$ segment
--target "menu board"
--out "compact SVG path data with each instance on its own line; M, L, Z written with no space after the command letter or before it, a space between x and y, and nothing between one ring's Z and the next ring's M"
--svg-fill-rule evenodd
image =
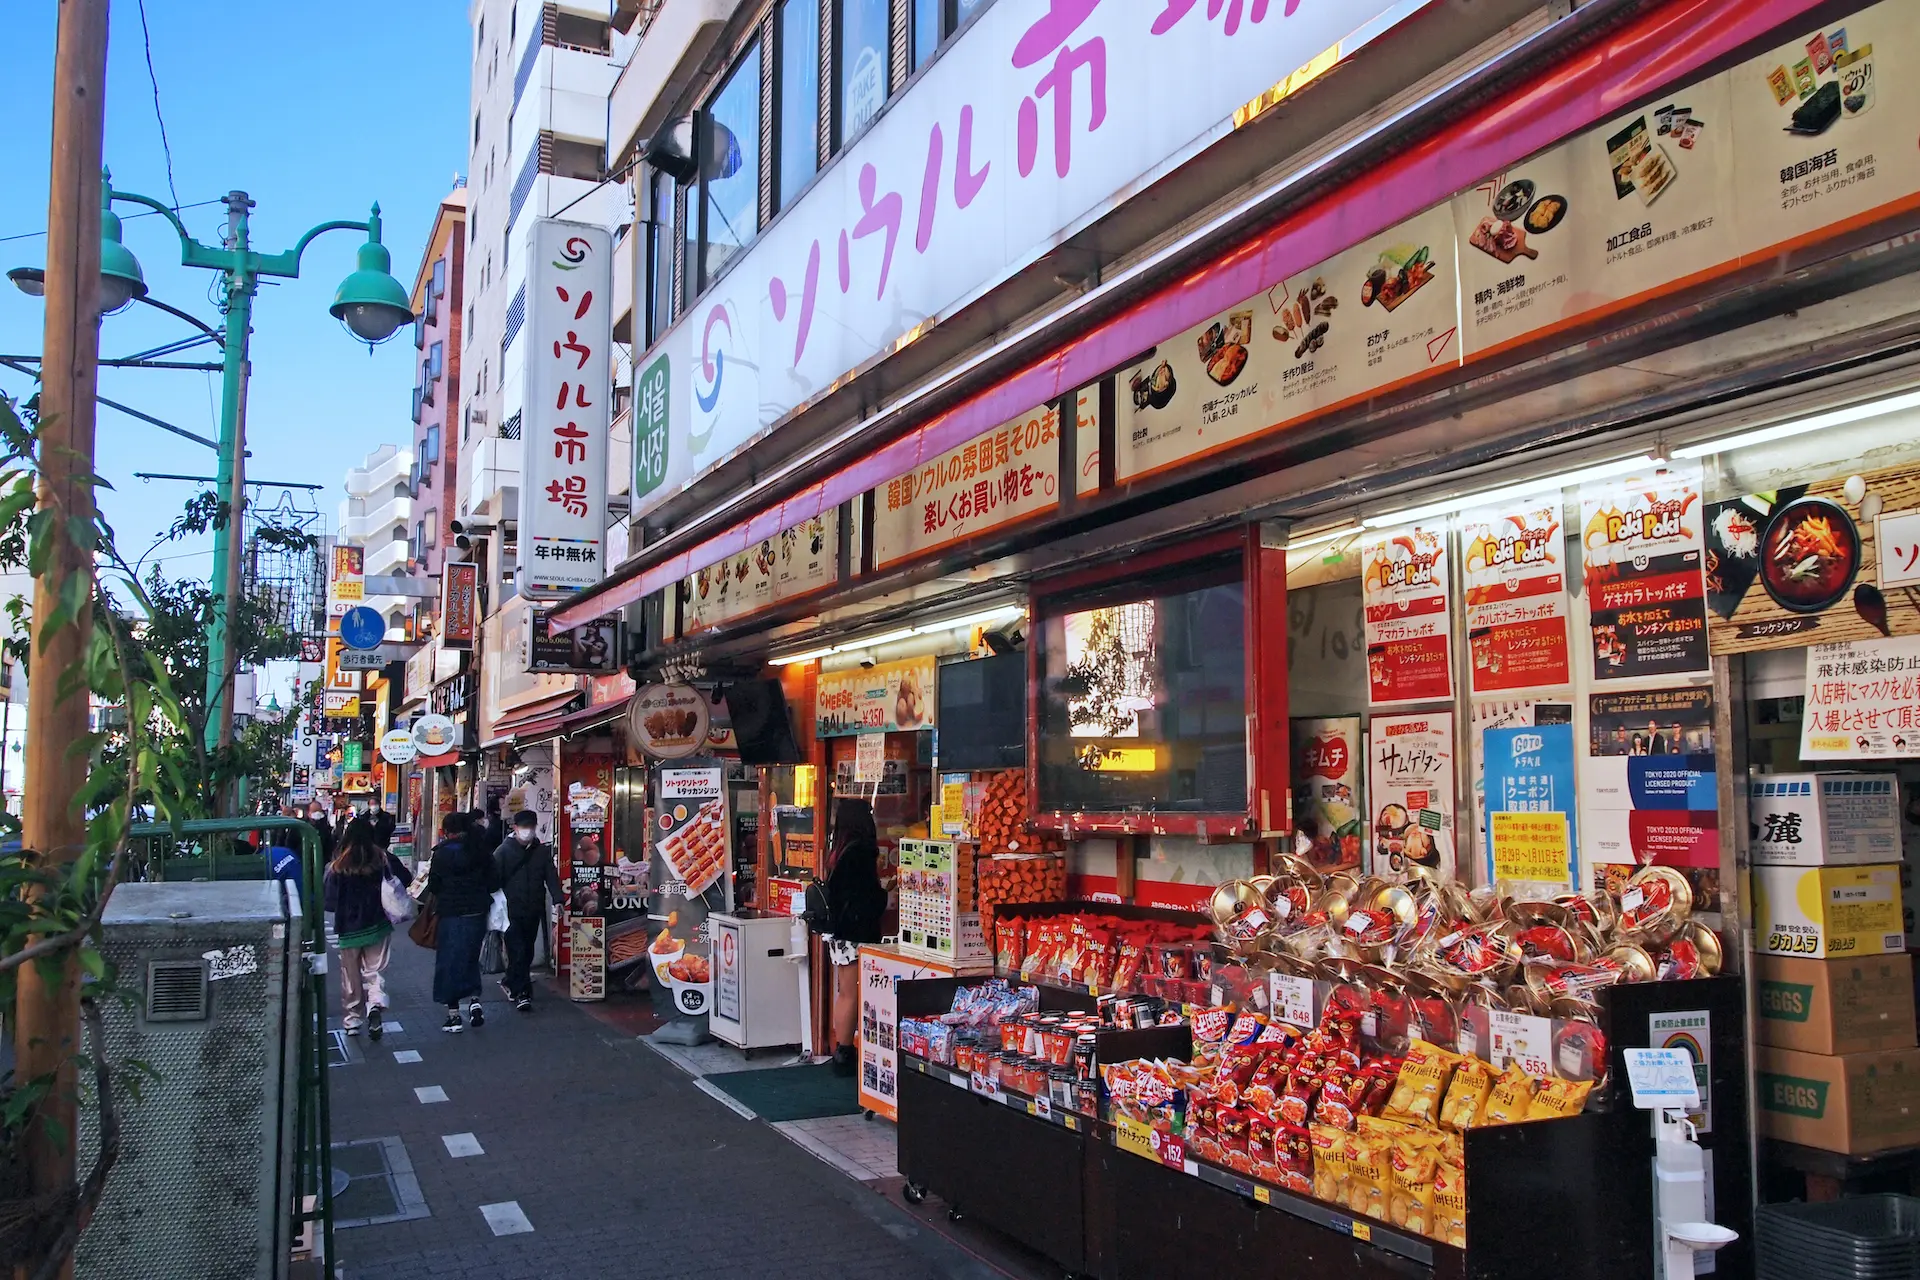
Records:
M807 594L837 581L838 553L837 537L838 515L835 511L804 521L721 562L702 569L683 581L683 633L690 634L765 608L778 601Z
M824 737L879 732L917 730L932 726L935 716L935 658L927 656L819 675L816 696L816 734Z
M582 917L576 916L569 919L567 926L570 958L569 969L569 996L573 1001L598 1001L606 997L606 921L598 916Z
M1807 649L1806 698L1800 747L1801 759L1892 759L1920 756L1920 637L1898 638L1813 645Z
M1452 697L1449 578L1446 560L1446 527L1413 526L1368 537L1361 547L1364 621L1370 704L1381 706L1440 700Z
M1290 762L1295 852L1323 871L1359 867L1367 829L1362 773L1363 737L1360 717L1292 718Z
M1298 274L1160 345L1119 377L1116 479L1125 482L1224 448L1262 432L1458 363L1452 228L1446 210L1439 207Z
M1470 692L1484 694L1533 687L1565 685L1571 680L1560 495L1557 491L1462 515L1459 523L1469 656Z
M1705 605L1703 518L1698 464L1671 467L1650 475L1583 484L1580 499L1593 679L1600 683L1663 675L1703 673L1709 669Z
M1056 405L1050 404L996 427L873 490L873 553L876 567L883 567L1050 510L1059 503L1060 423Z
M1369 763L1368 798L1373 814L1372 872L1377 875L1394 875L1418 866L1449 880L1456 874L1453 721L1450 710L1429 715L1374 716L1369 726Z

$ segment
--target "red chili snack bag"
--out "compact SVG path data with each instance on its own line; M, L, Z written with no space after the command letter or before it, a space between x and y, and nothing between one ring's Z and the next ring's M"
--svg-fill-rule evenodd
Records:
M1349 1092L1346 1078L1336 1075L1324 1081L1315 1104L1313 1115L1316 1123L1330 1125L1345 1130L1353 1127L1356 1116Z
M1276 1131L1277 1184L1285 1189L1304 1195L1315 1195L1313 1179L1313 1148L1309 1131L1305 1127L1282 1124Z
M996 919L994 923L995 949L995 964L1004 973L1018 970L1024 957L1024 935L1020 921L1013 919Z
M1216 1111L1216 1122L1223 1158L1227 1166L1241 1172L1246 1172L1250 1165L1248 1149L1248 1114L1237 1108L1223 1108Z
M1320 1077L1303 1064L1292 1071L1275 1109L1277 1117L1284 1123L1305 1127L1312 1121L1315 1099L1320 1087Z
M1241 1091L1242 1105L1264 1114L1272 1114L1278 1104L1280 1092L1284 1087L1288 1075L1283 1053L1270 1050L1262 1058L1245 1089Z
M1269 1181L1276 1179L1278 1169L1275 1147L1276 1125L1269 1117L1256 1113L1249 1113L1247 1117L1247 1148L1251 1176Z
M1193 1039L1199 1044L1216 1044L1224 1041L1233 1022L1233 1014L1228 1010L1220 1008L1210 1008L1195 1015L1192 1026Z

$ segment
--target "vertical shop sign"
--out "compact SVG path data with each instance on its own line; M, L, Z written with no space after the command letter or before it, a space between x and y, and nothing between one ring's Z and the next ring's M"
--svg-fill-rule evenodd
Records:
M1578 874L1574 817L1578 806L1575 773L1573 728L1569 723L1486 730L1482 738L1485 763L1485 799L1490 831L1490 858L1493 881L1556 887L1561 892L1577 887Z
M478 565L471 562L450 562L442 566L443 580L443 605L441 625L441 647L452 650L472 650L476 635Z
M633 477L632 498L637 502L655 490L666 477L669 459L669 449L671 358L664 354L651 363L636 384L633 439Z
M653 852L660 862L651 879L657 890L649 911L654 922L663 926L648 948L656 980L672 993L676 1010L689 1017L706 1014L712 995L712 938L706 889L723 881L731 861L724 768L714 762L679 768L663 768L659 775L659 802L652 821ZM731 892L723 892L716 910L730 906Z
M1290 760L1295 852L1307 858L1317 869L1332 870L1359 866L1366 840L1367 824L1362 775L1362 730L1359 716L1292 719Z
M364 548L352 545L336 544L333 548L328 590L328 613L330 618L338 618L364 601Z
M570 946L569 995L573 1001L602 1001L606 994L606 929L604 919L597 916L569 918L567 932Z
M1372 872L1379 875L1400 874L1418 866L1449 880L1455 875L1453 724L1450 711L1432 714L1374 716L1370 724L1368 799L1374 815Z
M1470 660L1469 681L1473 694L1567 684L1571 681L1560 496L1557 491L1463 515L1460 528L1463 581Z
M898 1018L897 981L952 976L951 967L912 960L865 946L859 952L860 996L861 1003L859 1033L861 1066L858 1087L858 1101L862 1107L889 1120L898 1119L898 1046L895 1038Z
M518 568L522 592L530 596L560 597L598 582L603 577L606 527L606 482L610 395L611 242L604 227L539 219L529 235L525 354L524 474L518 537Z
M1810 646L1807 651L1806 696L1800 746L1802 760L1849 759L1893 759L1920 756L1920 637L1904 636L1881 640L1850 641Z
M1593 864L1595 885L1617 891L1626 878L1641 866L1660 865L1681 870L1693 888L1696 911L1719 910L1718 801L1710 687L1685 687L1592 695L1589 700L1587 759L1581 770L1584 851Z
M1709 669L1705 604L1703 520L1698 464L1669 468L1654 474L1590 483L1581 487L1582 539L1594 678L1597 683L1661 675L1703 673Z
M1446 560L1446 530L1442 527L1413 526L1370 539L1362 545L1364 615L1370 703L1381 706L1439 700L1452 697L1448 566Z
M877 568L1029 518L1054 507L1060 499L1058 406L1050 403L991 430L874 490L873 551Z

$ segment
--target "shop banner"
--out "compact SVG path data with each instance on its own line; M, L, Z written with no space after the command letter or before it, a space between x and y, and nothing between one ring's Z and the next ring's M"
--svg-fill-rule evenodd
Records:
M621 664L618 616L610 615L584 623L568 631L556 634L550 631L551 609L530 604L523 612L522 650L521 655L525 671L536 673L566 673L607 674L618 670Z
M1806 695L1800 747L1802 760L1857 759L1893 759L1920 756L1920 636L1813 645L1807 650Z
M1708 671L1700 469L1696 464L1662 469L1658 474L1591 483L1580 487L1582 541L1595 683Z
M471 562L450 562L442 565L443 583L443 605L440 632L441 647L450 650L471 650L474 646L477 630L477 611L478 565Z
M1659 865L1679 869L1692 884L1697 911L1719 910L1719 814L1710 686L1592 694L1589 699L1587 757L1581 768L1583 853L1593 868L1595 886L1615 889L1642 866Z
M845 736L855 734L915 730L930 727L934 724L936 661L931 655L819 675L816 694L817 736Z
M364 547L336 543L332 550L328 589L328 616L337 619L364 602Z
M1470 692L1482 694L1534 687L1561 686L1571 682L1561 496L1558 491L1462 515L1460 522L1463 585L1470 656Z
M1907 589L1920 583L1920 468L1907 466L1842 476L1709 504L1706 518L1709 637L1715 654L1920 634L1920 594Z
M608 826L613 782L613 756L568 752L562 753L561 798L556 837L556 857L569 893L568 911L575 916L606 916L609 903L608 853L611 837Z
M1120 374L1116 477L1124 483L1230 446L1256 435L1459 363L1451 217L1438 207L1275 285L1265 293L1160 344L1136 365Z
M1493 881L1507 885L1540 886L1560 893L1578 888L1577 840L1574 816L1578 807L1573 726L1564 723L1489 730L1484 733L1485 799L1490 829L1490 856Z
M716 761L704 761L689 767L661 767L657 781L659 801L649 828L652 839L650 852L657 861L652 877L651 922L661 927L647 949L655 980L672 993L677 1012L690 1017L707 1013L712 989L710 913L730 908L731 893L723 891L713 903L705 891L718 884L724 887L730 864L730 837L724 768Z
M1398 875L1418 866L1449 880L1456 875L1454 815L1455 795L1453 718L1449 711L1428 715L1374 716L1369 725L1369 756L1368 801L1374 814L1372 872L1377 875Z
M838 575L838 514L837 509L800 523L723 562L704 568L682 583L683 634L690 635L834 584Z
M1366 807L1362 781L1363 735L1359 716L1323 718L1297 718L1290 720L1294 850L1322 871L1359 867L1367 837Z
M687 896L699 895L726 872L727 841L723 769L715 768L661 770L661 797L657 823L660 834L655 846L677 882L668 887Z
M858 1100L862 1108L893 1122L898 1120L898 1047L895 1037L898 1020L897 985L900 980L949 977L955 972L950 966L911 959L889 949L862 947L859 953L861 1003L859 1033L861 1067L858 1085Z
M1362 544L1364 621L1370 704L1390 706L1452 698L1449 574L1445 524L1436 527L1413 526L1371 538Z
M606 492L611 380L612 252L610 232L596 225L539 219L528 232L525 325L521 348L525 360L523 481L520 487L517 570L521 592L531 598L564 596L602 581L605 567L607 512Z
M879 569L950 544L975 537L1054 508L1060 500L1060 424L1056 405L1049 404L997 427L873 491L873 556Z

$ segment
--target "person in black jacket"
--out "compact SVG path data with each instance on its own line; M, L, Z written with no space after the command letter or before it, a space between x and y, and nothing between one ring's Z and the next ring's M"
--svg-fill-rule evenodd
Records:
M520 1012L531 1011L531 966L535 939L545 919L549 900L557 907L564 899L550 847L537 838L537 815L529 809L515 813L511 836L501 842L493 854L507 905L509 925L505 935L505 975L500 985Z
M390 844L393 833L397 825L394 815L385 809L383 797L376 794L370 816L376 841L383 848L387 848Z
M859 1017L860 979L858 960L859 945L878 942L889 897L879 879L877 834L871 806L864 800L842 798L837 801L833 822L832 852L825 884L828 922L827 942L834 974L833 1025L835 1047L834 1064L838 1073L849 1076L856 1070L856 1033Z
M442 839L434 848L427 880L438 918L433 998L447 1008L442 1030L453 1034L462 1031L459 1002L469 1000L467 1023L477 1029L485 1023L480 996L479 954L485 936L493 892L498 888L498 874L493 857L474 835L467 814L449 814L441 823Z
M400 861L378 847L369 823L361 819L349 825L344 832L339 852L328 864L324 876L324 906L332 912L340 957L339 970L343 1025L347 1035L356 1037L364 1026L370 1039L379 1040L382 1034L382 1012L387 1004L383 976L390 954L392 923L384 908L380 891L384 877L393 876L404 886L411 883L411 874Z

